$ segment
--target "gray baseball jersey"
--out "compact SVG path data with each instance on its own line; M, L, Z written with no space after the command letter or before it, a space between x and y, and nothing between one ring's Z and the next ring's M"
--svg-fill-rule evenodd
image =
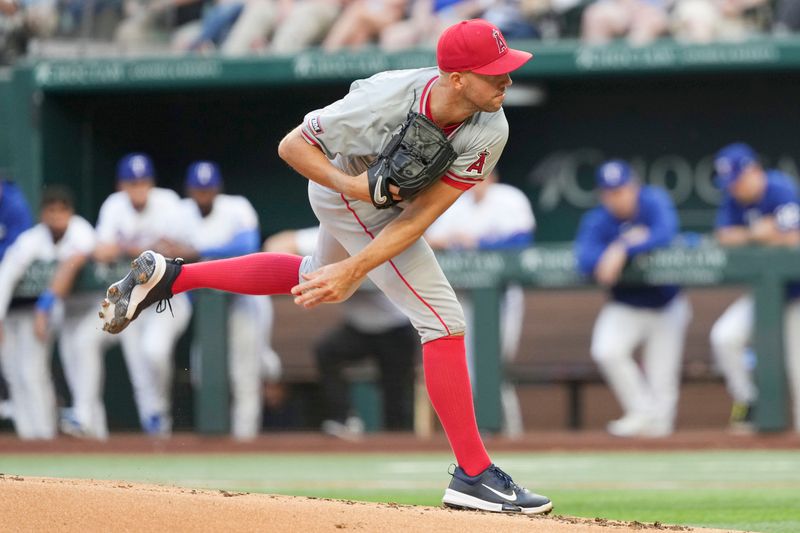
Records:
M322 149L334 165L349 174L356 175L365 171L410 110L430 116L431 88L440 75L436 68L382 72L368 79L355 81L344 98L326 107L306 114L301 132L307 142ZM462 332L465 328L462 310L431 249L423 239L419 239L402 253L370 272L369 277L409 318L419 332L423 342ZM378 210L370 203L349 198L329 188L309 182L309 199L322 227L318 246L313 255L305 258L300 271L306 273L359 252L405 208L405 201L388 209ZM494 113L478 112L462 123L445 129L458 157L441 179L448 184L465 191L484 179L496 165L508 138L508 124L501 110Z
M365 172L390 136L405 119L409 110L430 116L430 89L439 76L438 68L433 68L381 72L370 78L353 82L349 92L344 98L324 108L306 114L303 126L303 135L307 141L321 148L337 167L352 175ZM458 156L443 178L448 183L465 191L489 174L498 161L508 137L508 124L501 110L495 113L477 113L461 124L444 130Z

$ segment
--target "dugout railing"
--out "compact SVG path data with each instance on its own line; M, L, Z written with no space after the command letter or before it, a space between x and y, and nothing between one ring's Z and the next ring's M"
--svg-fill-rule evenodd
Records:
M781 431L788 427L787 388L783 350L783 310L786 283L800 279L800 249L756 247L725 248L708 241L694 246L678 245L636 258L624 271L623 281L636 284L677 284L687 287L714 287L727 284L750 286L755 302L755 317L753 347L756 354L755 378L759 393L755 424L761 432ZM501 415L500 387L506 371L500 358L500 333L499 312L503 289L512 281L534 290L556 290L590 288L595 286L577 274L571 243L535 246L519 252L450 252L437 254L442 267L454 287L469 292L473 302L475 317L475 371L474 380L476 413L481 430L500 432ZM194 428L201 433L223 433L229 429L229 394L227 364L227 297L224 293L207 290L195 291L193 340L201 349L201 362L193 379L198 386L194 398ZM80 276L76 290L99 290L125 274L127 264L113 266L89 265ZM26 297L38 295L43 289L43 280L48 279L53 265L35 264L17 286L16 295Z

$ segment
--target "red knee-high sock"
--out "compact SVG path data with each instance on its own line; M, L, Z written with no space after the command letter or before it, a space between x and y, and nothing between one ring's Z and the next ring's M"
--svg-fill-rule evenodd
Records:
M303 258L295 255L264 252L226 259L188 264L183 266L172 287L173 294L199 288L208 288L241 294L260 295L289 294L298 281L300 264Z
M433 406L441 422L460 467L469 475L474 476L486 469L491 463L477 428L471 387L466 362L464 336L449 336L425 343L423 347L423 363L427 390Z

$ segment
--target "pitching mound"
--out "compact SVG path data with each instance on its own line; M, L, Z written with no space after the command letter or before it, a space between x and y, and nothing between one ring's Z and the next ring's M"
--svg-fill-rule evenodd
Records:
M696 529L673 526L580 519L560 516L536 517L514 516L392 504L376 504L335 500L202 490L130 483L126 482L22 477L0 473L0 531L57 531L62 532L119 531L232 531L309 532L354 530L376 532L505 532L584 532L701 531L705 533L718 530Z

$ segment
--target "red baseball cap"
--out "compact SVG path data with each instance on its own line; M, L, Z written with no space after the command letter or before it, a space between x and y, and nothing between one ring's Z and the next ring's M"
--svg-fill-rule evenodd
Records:
M470 71L477 74L492 75L506 74L519 68L532 57L531 53L509 48L500 30L492 24L482 19L472 19L457 23L445 29L439 39L437 47L437 62L440 69L446 72L455 72Z

